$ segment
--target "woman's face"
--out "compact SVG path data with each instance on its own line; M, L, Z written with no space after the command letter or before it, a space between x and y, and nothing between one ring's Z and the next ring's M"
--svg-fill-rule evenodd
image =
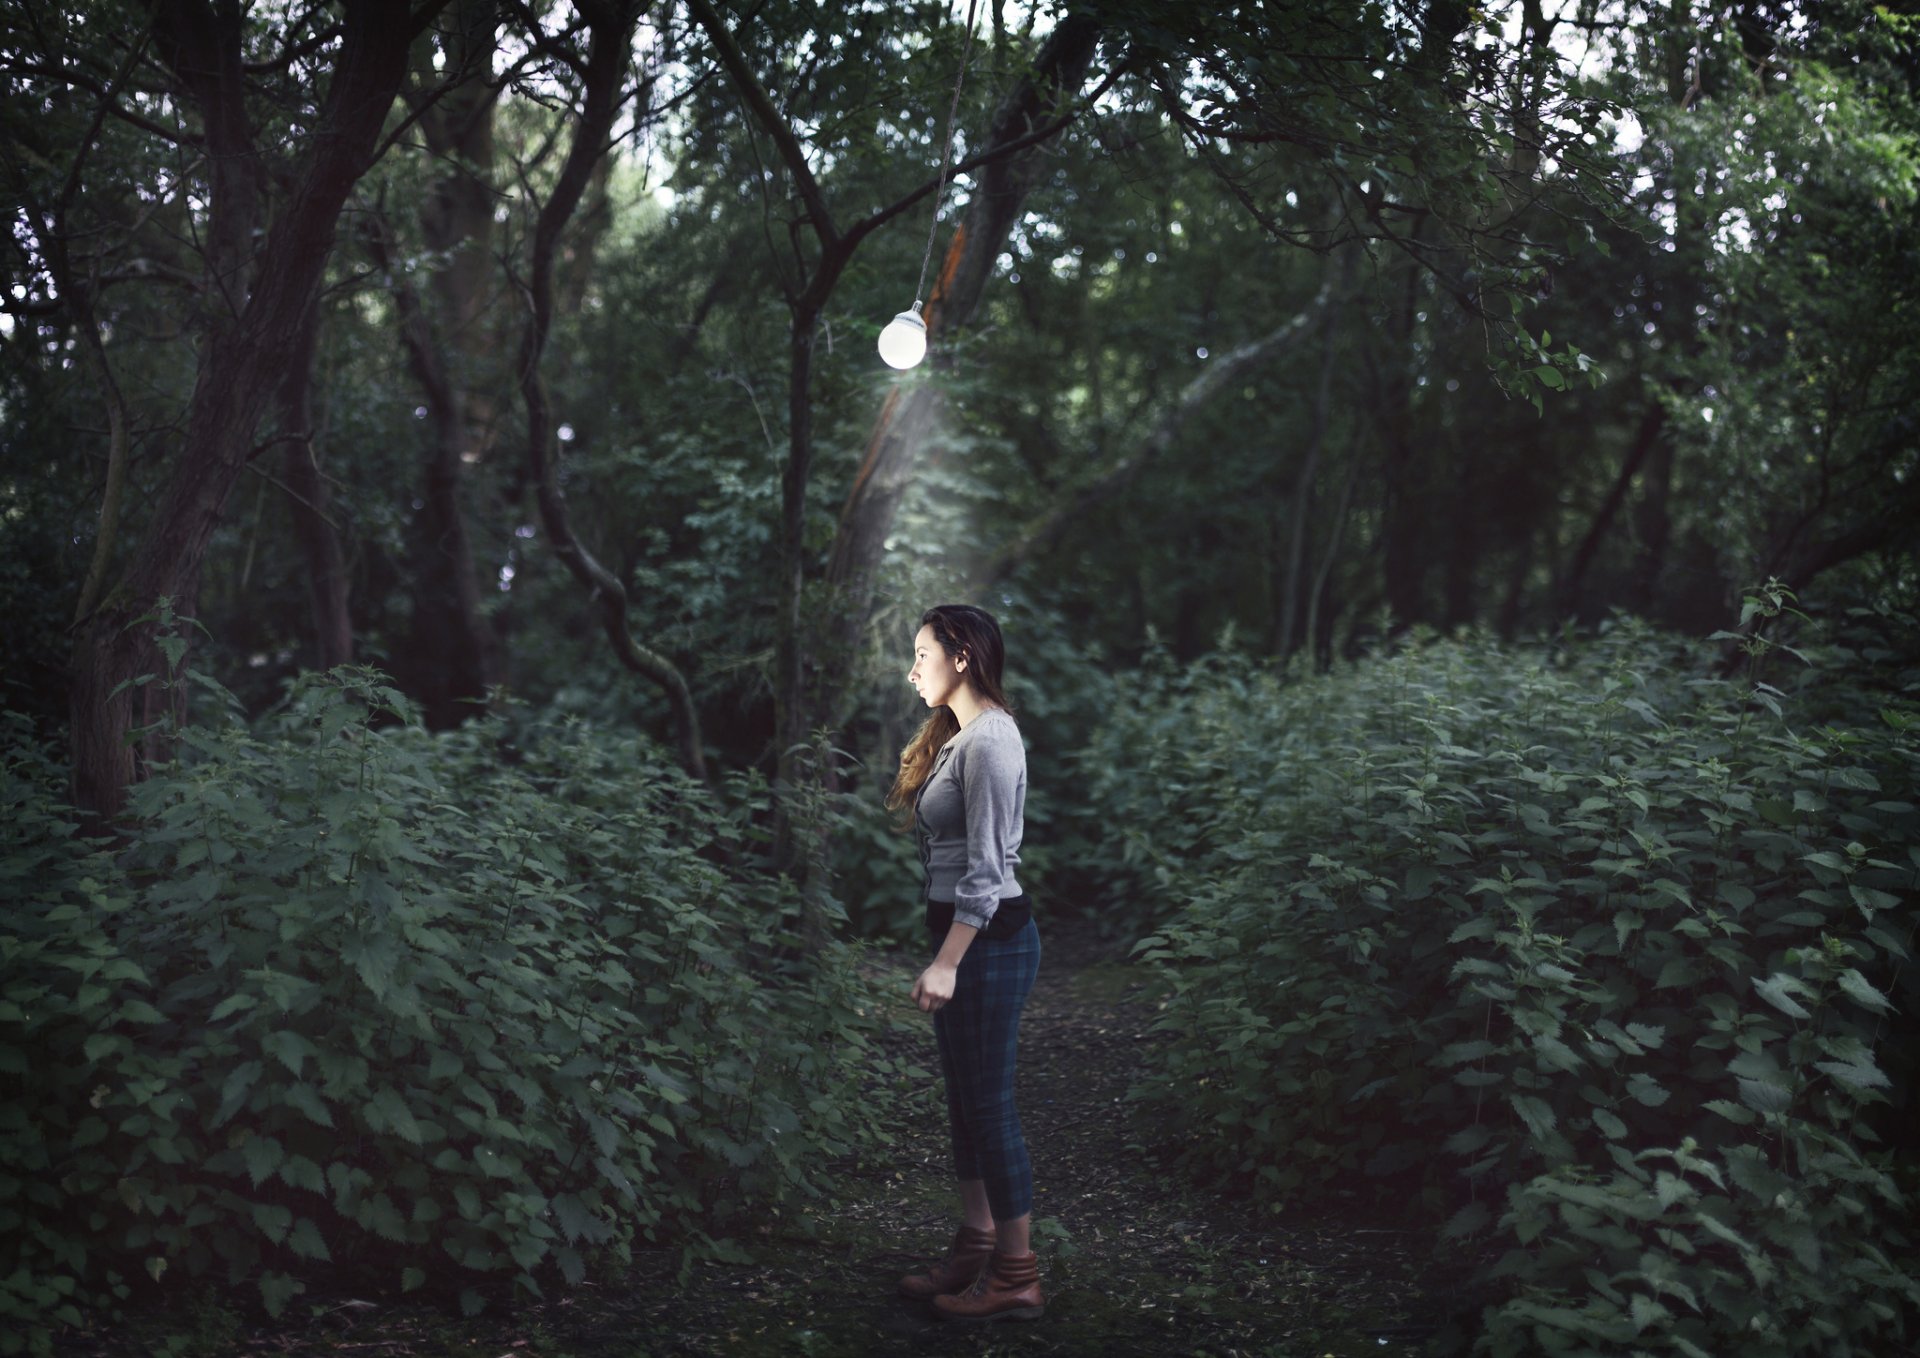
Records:
M914 662L908 678L919 692L928 707L948 706L950 696L966 683L964 676L936 639L932 626L928 624L921 627L914 640Z

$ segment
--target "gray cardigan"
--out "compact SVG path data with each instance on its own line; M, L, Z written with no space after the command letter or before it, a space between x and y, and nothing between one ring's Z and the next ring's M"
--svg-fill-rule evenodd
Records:
M932 770L916 797L916 828L926 880L925 900L953 901L955 921L984 930L1002 900L1024 894L1015 874L1022 839L1026 775L1025 747L1016 720L1003 709L991 708L979 715L935 754Z

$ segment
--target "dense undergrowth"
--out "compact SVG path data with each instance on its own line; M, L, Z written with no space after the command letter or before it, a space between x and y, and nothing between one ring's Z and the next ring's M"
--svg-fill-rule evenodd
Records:
M1911 1335L1917 1300L1912 1237L1916 881L1920 879L1915 676L1876 670L1872 647L1810 649L1811 667L1755 639L1740 670L1724 676L1720 650L1625 625L1551 649L1421 638L1326 676L1285 685L1227 650L1185 669L1152 663L1085 755L1089 814L1113 831L1110 901L1162 909L1136 947L1173 987L1134 1095L1147 1122L1196 1170L1278 1202L1334 1192L1423 1205L1444 1249L1479 1251L1489 1262L1475 1348L1495 1353L1863 1354ZM1747 619L1763 625L1792 608L1777 589L1751 599Z
M397 1291L436 1290L474 1311L497 1289L528 1290L624 1260L639 1239L680 1246L683 1261L738 1254L728 1234L825 1195L830 1163L872 1145L875 1127L856 1109L880 1010L856 974L861 945L830 944L795 965L790 886L739 864L756 861L764 783L737 777L716 794L688 782L644 739L585 727L490 720L433 736L376 673L345 669L300 680L276 713L249 726L233 716L184 729L173 764L134 789L130 839L117 849L81 842L59 795L62 779L16 717L0 725L1 879L10 906L0 926L0 1325L8 1347L152 1287L196 1276L250 1288L277 1315L318 1268Z

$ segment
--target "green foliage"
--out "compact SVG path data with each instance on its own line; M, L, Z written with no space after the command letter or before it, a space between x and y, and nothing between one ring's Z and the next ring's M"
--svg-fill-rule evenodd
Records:
M500 718L435 738L375 671L344 669L304 678L261 726L198 726L180 732L181 759L134 791L135 833L118 853L76 841L52 768L11 714L4 748L7 842L0 863L14 905L0 933L0 1313L7 1325L77 1321L82 1310L128 1295L134 1280L212 1274L255 1288L267 1312L280 1314L319 1263L356 1269L400 1292L433 1286L474 1310L505 1279L536 1296L553 1275L575 1284L594 1260L623 1261L637 1238L679 1244L683 1260L739 1256L728 1231L823 1194L829 1162L873 1146L876 1129L856 1111L879 1011L856 969L860 947L835 945L793 964L786 883L733 872L766 789L739 777L718 797L685 779L658 748L571 722L513 730Z
M1504 1301L1488 1309L1481 1345L1493 1354L1658 1351L1767 1354L1862 1352L1902 1330L1920 1299L1891 1150L1911 1089L1913 904L1920 849L1911 687L1895 697L1810 677L1790 693L1753 645L1743 674L1716 678L1705 654L1630 623L1552 651L1418 640L1330 675L1287 686L1228 653L1179 669L1157 660L1088 750L1087 781L1123 875L1109 899L1154 904L1139 950L1170 983L1151 1070L1132 1093L1185 1160L1274 1202L1335 1187L1415 1199L1444 1224L1442 1242L1490 1242ZM1791 595L1773 585L1750 600L1750 621L1791 612Z

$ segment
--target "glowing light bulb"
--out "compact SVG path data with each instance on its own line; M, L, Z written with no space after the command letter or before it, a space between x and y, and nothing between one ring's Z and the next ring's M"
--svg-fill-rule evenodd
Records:
M879 335L878 348L883 361L895 369L908 369L918 365L924 358L927 346L927 331L925 323L919 314L922 304L916 300L911 311L898 313Z

